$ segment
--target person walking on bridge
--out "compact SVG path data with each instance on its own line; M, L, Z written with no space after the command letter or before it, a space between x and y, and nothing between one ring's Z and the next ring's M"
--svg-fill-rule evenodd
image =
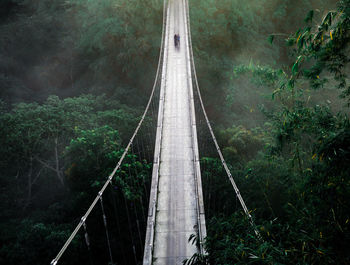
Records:
M174 37L174 42L175 48L179 48L180 41L180 37L179 34L175 34Z
M174 37L174 45L176 49L177 47L177 34L175 34Z

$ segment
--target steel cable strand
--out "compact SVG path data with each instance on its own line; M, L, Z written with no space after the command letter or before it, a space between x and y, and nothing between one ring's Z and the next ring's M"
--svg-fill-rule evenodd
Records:
M94 200L84 215L81 219L79 223L75 228L55 258L51 261L50 265L56 265L63 254L74 238L89 215L103 194L105 190L108 185L112 180L115 174L120 167L129 149L141 126L144 120L149 108L152 101L153 96L154 96L158 81L161 74L160 72L162 61L162 57L164 46L164 40L165 18L165 0L164 0L163 15L163 22L162 31L161 44L158 63L155 80L153 86L149 99L144 112L132 136L121 157L116 166L112 172Z
M149 155L148 159L149 164L152 160L152 155L150 154L154 154L154 141L151 140L154 139L155 139L155 132L153 135L153 128L157 128L156 123L157 123L156 119L155 110L154 104L152 104L151 112L151 116L150 123L147 124L146 129L146 134L148 138L148 143L147 152Z
M111 264L115 264L113 262L113 258L111 249L111 245L109 237L109 233L107 223L107 218L105 212L103 203L103 199L101 195L100 198L100 202L102 213L103 221L105 229L107 242L108 246L109 255L110 255Z
M134 208L133 206L135 216L136 218L136 222L138 235L139 239L140 247L142 250L144 246L143 243L141 233L140 227L140 223L139 218L137 213L136 200L135 200L133 204Z
M146 129L146 133L148 140L147 151L146 151L149 155L149 157L146 164L148 164L152 163L151 153L152 155L154 152L154 142L156 142L151 140L156 138L155 133L153 136L153 132L152 128L156 128L156 122L154 122L154 117L155 117L153 109L151 109L152 113L152 116L150 124L147 124ZM146 178L144 182L143 183L145 195L145 202L146 208L149 202L148 191L149 189L150 191L150 184L151 178ZM147 223L147 219L145 219L146 224Z
M143 188L145 187L145 183L142 172L143 171L142 169L140 173L137 168L136 158L134 162L134 168L133 166L135 177L138 178L140 176L142 176L142 184ZM141 206L143 219L143 222L146 222L146 218L144 213L144 209L142 201L142 192L139 201ZM134 144L132 147L132 151L134 154L135 156L135 151L133 151L134 147L133 149ZM136 148L139 150L139 149L138 145ZM137 157L139 161L140 158L138 157ZM141 161L143 161L142 158L141 159ZM141 191L141 187L139 187L140 189ZM146 196L147 193L145 193ZM146 192L146 190L144 191Z
M116 200L117 196L112 182L110 182L110 200L111 198L113 208L116 221L117 229L119 237L120 235L121 237L121 232L118 213L117 205ZM126 261L126 257L125 255L126 251L124 251L124 244L122 244L119 240L118 242L122 254L124 265L128 264L127 263Z
M131 152L130 157L131 161L129 164L128 168L129 176L133 181L133 183L131 183L131 185L138 186L137 180L135 182L135 178L137 179L137 175L139 174L133 175L133 174L131 170L132 164L133 166L136 162L136 155L133 151L133 144L131 147ZM138 217L136 213L135 217L136 215L136 219L134 218L129 218L129 211L127 207L128 223L130 228L131 223L131 219L135 221L136 221L137 228L138 232L140 247L141 250L143 246L141 236L140 230ZM132 200L131 205L131 209L135 209L133 210L136 211L136 200ZM133 242L134 249L136 249L136 243ZM126 199L124 195L125 201ZM125 203L127 204L126 200Z
M197 209L198 234L199 242L199 250L201 254L206 254L203 246L204 240L206 236L205 219L204 214L203 197L202 188L199 156L198 149L197 130L195 112L193 86L192 87L193 82L190 74L188 80L190 86L189 93L189 100L191 116L192 137L194 162L195 172L194 176L195 182L196 205ZM187 8L185 0L182 0L183 11L185 22L185 36L188 37L188 23ZM187 59L187 67L189 73L191 70L191 61L189 41L186 41L185 44Z
M208 127L213 141L214 141L215 146L218 153L223 166L232 185L244 211L255 233L259 240L262 240L260 233L259 233L252 217L249 212L247 207L234 180L230 171L226 163L213 131L204 106L199 87L198 82L194 60L192 47L191 32L190 24L189 11L188 0L185 0L186 4L186 12L188 23L188 34L190 50L190 57L194 74L196 88L198 95L201 107Z
M163 87L165 83L166 79L167 67L167 63L163 63L162 68L162 76L160 88L158 110L158 114L156 130L156 137L154 150L154 154L152 174L152 179L151 183L150 192L147 222L147 228L146 232L143 265L152 264L152 258L154 243L155 217L156 213L158 189L158 185L160 154L160 149L162 137L163 119L164 104L165 92ZM168 54L168 50L167 43L169 40L169 33L168 29L170 22L169 10L170 6L168 1L164 0L163 12L167 14L163 16L164 34L163 40L164 45L163 50L163 62L167 60Z
M87 226L85 220L83 222L84 233L84 237L87 248L88 249L89 257L90 264L93 265L94 263L92 259L90 244L90 241L89 236L87 230Z
M129 212L129 208L128 206L126 197L124 192L122 192L124 200L125 207L127 215L128 224L129 234L130 232L131 241L133 252L135 263L135 265L137 264L137 257L136 248L133 235L131 224L131 221Z

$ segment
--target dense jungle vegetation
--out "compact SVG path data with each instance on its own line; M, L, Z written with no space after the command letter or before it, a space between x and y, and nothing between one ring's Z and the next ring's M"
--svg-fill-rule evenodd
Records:
M350 89L349 80L350 0L190 0L192 39L198 77L208 114L227 162L254 219L263 240L257 239L239 204L212 145L205 127L199 127L200 152L208 234L206 242L207 256L195 255L188 263L197 264L350 264L350 126L349 119ZM163 2L159 0L1 0L0 5L0 251L0 264L49 264L66 240L114 167L139 120L151 90L156 70L161 34ZM146 225L141 217L147 211L152 159L141 159L140 151L128 156L104 201L110 229L115 264L139 264L142 258L143 248L139 227ZM101 214L98 209L87 222L91 245L89 251L85 245L83 232L78 234L59 264L108 264L109 260ZM130 224L130 215L140 217L140 222ZM152 157L152 151L148 150L146 156Z

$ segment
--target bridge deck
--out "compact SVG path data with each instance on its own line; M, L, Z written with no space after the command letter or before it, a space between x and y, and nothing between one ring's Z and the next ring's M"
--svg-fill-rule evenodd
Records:
M198 185L195 175L196 167L194 156L198 149L192 126L191 122L194 116L191 99L192 88L191 81L191 72L189 67L186 25L184 0L169 0L165 45L166 53L163 69L166 73L162 81L164 99L160 149L160 160L158 172L158 194L153 193L157 200L154 234L153 264L181 264L184 259L190 257L198 251L196 247L188 242L189 235L198 233L198 213L196 185ZM180 34L180 48L174 48L174 33ZM147 252L145 247L145 255L153 255ZM148 264L144 258L144 264Z

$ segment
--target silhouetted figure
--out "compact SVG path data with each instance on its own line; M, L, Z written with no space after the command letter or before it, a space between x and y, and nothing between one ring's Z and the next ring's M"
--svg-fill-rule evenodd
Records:
M175 48L179 48L180 42L180 38L179 34L175 34L174 37L174 42Z
M178 45L178 38L176 33L174 36L174 43L176 49Z

